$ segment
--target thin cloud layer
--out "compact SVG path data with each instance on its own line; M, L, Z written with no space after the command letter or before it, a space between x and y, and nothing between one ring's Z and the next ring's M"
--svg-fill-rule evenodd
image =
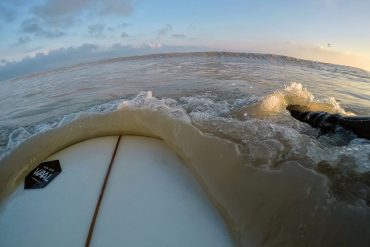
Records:
M88 32L91 36L98 37L102 37L104 35L105 25L103 24L96 24L92 25L89 25L88 28Z
M126 16L130 15L133 11L133 4L132 0L107 0L103 1L95 0L50 0L42 4L35 6L32 10L33 14L42 20L53 26L60 27L65 27L74 23L83 15L90 15L113 16Z
M82 10L88 7L89 0L49 0L43 4L35 6L32 11L37 17L53 26L64 26L69 25L74 22Z
M37 38L42 39L58 38L67 35L73 35L69 33L71 28L79 28L83 22L95 16L101 16L102 19L113 16L118 17L126 17L132 14L134 9L133 0L106 0L104 1L96 0L37 0L33 1L19 0L2 0L0 3L0 22L18 23L19 27L18 30L19 36L14 38L14 42L8 45L13 48L15 44L19 45L37 42ZM88 34L92 37L102 37L106 24L91 24L88 28ZM26 41L23 37L28 36L33 37L32 42ZM119 32L116 37L120 37ZM125 22L122 27L126 26ZM27 18L22 18L24 16Z
M38 20L39 19L33 18L32 19L28 19L23 21L21 25L21 31L28 34L32 34L36 36L48 38L57 38L65 35L65 33L57 29L52 30L52 29L49 30L44 28Z
M100 2L103 6L100 12L101 16L129 16L133 11L133 1L131 0L110 0L106 1L100 1Z
M16 46L20 46L27 43L31 41L31 38L27 36L23 37L18 38L18 41L13 45Z

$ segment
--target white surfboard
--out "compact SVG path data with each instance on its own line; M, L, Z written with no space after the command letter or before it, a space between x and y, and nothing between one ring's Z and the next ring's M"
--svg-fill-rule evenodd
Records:
M52 182L42 189L25 190L23 184L9 197L0 210L0 246L8 247L37 246L83 246L87 243L92 246L232 246L233 242L222 219L197 182L178 157L161 140L145 137L123 136L118 144L117 151L113 160L109 176L105 177L119 137L103 137L90 140L74 145L51 156L48 160L60 160L62 171ZM106 186L99 207L97 205L102 186L106 178ZM96 222L92 224L93 215L96 214ZM86 240L91 232L89 241Z

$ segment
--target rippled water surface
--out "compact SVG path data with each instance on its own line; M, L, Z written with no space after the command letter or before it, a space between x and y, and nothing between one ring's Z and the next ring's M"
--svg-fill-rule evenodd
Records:
M370 114L369 104L370 94L370 76L368 72L358 69L340 66L316 63L276 56L268 55L218 53L202 53L204 54L172 55L158 55L139 57L131 59L123 58L88 64L84 64L49 72L42 73L6 81L0 83L0 96L1 126L20 126L50 117L81 110L86 107L135 94L141 91L151 90L157 96L168 96L177 98L184 95L200 95L207 91L221 99L246 98L253 96L264 96L294 82L302 83L316 98L321 99L333 97L345 108L363 114Z
M135 133L160 137L176 150L197 175L213 201L228 222L238 242L243 246L342 246L370 246L370 142L347 132L322 135L315 129L292 118L284 107L290 104L308 105L313 109L348 115L370 115L370 73L359 69L272 55L228 53L188 53L184 54L167 54L109 60L75 66L0 82L0 154L2 159L0 168L10 181L16 181L19 177L11 167L15 160L25 162L31 167L61 146L98 135L124 133ZM42 138L60 136L50 146L50 150L43 153L37 149L43 146ZM74 137L68 137L67 133L74 133ZM337 237L335 232L342 232ZM216 160L215 151L219 156Z

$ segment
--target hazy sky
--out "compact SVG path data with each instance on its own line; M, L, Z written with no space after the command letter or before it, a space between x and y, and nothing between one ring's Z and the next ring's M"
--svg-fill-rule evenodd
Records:
M66 54L77 51L81 46L86 48L86 44L94 45L90 52L96 53L118 47L125 48L129 55L135 54L135 49L150 48L152 52L162 51L164 47L178 47L178 51L204 48L231 51L272 53L328 62L350 65L370 70L370 0L308 0L304 1L272 0L147 0L26 0L0 0L0 58L2 66L9 65L12 60L12 65L26 57L28 61L33 56L46 56L52 51L57 52L62 51ZM88 51L82 55L88 57Z

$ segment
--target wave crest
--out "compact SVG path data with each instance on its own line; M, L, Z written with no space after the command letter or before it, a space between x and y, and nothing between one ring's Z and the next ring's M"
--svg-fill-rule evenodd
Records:
M333 96L323 100L316 100L313 94L303 87L301 83L294 82L290 85L286 87L282 90L277 91L269 95L265 96L258 106L258 110L262 113L268 114L279 113L285 111L288 105L301 105L306 106L312 111L325 111L331 113L338 113L346 115L353 115L353 113L345 111L336 100Z

